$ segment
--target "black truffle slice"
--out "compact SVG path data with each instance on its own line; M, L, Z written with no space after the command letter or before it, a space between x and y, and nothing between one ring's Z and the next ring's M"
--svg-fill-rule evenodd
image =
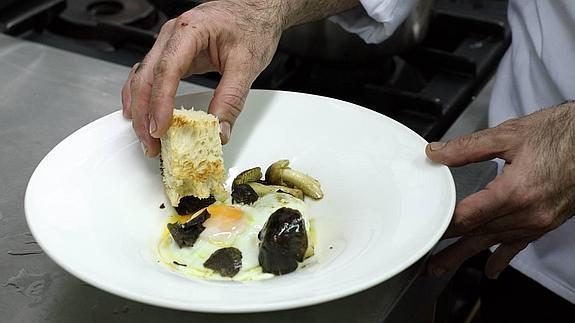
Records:
M179 203L177 207L174 207L179 215L188 215L196 213L197 211L210 205L215 202L215 198L212 196L204 199L200 199L192 195L181 198Z
M233 247L228 247L226 248L218 249L204 262L203 266L216 272L223 277L232 277L236 275L239 271L242 265L242 256L241 251Z
M183 224L177 223L168 223L167 227L174 240L180 248L185 247L192 247L198 238L201 233L205 228L202 224L210 217L209 211L205 210L202 213L189 221Z
M283 207L271 214L268 220L260 232L258 236L260 243L258 259L263 272L271 273L277 275L285 274L296 270L299 262L303 261L308 245L308 239L304 220L300 212L294 209Z
M246 184L238 184L233 190L232 194L232 199L233 203L253 204L259 197L257 193L255 191L250 185Z

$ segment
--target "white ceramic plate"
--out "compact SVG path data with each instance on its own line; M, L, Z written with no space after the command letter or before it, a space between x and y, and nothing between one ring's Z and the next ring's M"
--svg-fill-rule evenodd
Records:
M455 202L454 180L447 168L430 162L424 154L425 140L404 126L384 116L350 103L318 96L287 92L254 90L250 92L245 109L235 126L231 142L224 149L225 162L231 174L258 165L265 167L279 159L289 158L292 167L307 172L320 180L326 197L317 203L309 199L311 216L315 218L318 241L316 251L317 263L300 271L263 281L246 283L198 281L182 277L168 270L157 262L156 246L170 209L159 209L161 203L169 204L164 196L158 160L145 158L129 123L118 111L93 122L75 132L54 148L41 162L30 179L25 198L26 217L32 233L45 252L62 267L79 278L106 291L137 301L175 309L210 312L252 312L285 309L320 303L355 293L380 283L405 269L427 253L443 234L451 218ZM177 97L177 105L207 107L212 92Z

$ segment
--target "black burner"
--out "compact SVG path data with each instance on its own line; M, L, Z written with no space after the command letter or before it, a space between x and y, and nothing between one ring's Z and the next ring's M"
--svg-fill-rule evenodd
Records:
M367 62L363 65L351 64L334 65L327 62L289 57L282 57L282 53L278 53L271 65L255 82L254 87L289 90L329 96L356 103L391 117L406 125L428 140L436 140L440 138L490 78L510 42L511 36L504 19L463 14L437 9L427 35L422 44L414 49L390 58L383 57Z
M60 14L59 18L75 26L80 25L85 25L94 26L99 22L105 22L136 26L146 29L153 27L157 21L156 9L146 1L140 1L136 2L128 0L107 0L103 1L97 0L75 0L73 1L68 1L66 9Z
M88 4L87 9L89 16L97 18L103 17L107 17L116 15L123 11L124 7L124 4L118 1L98 1Z
M372 56L368 59L351 62L337 62L278 51L269 66L254 83L254 87L260 88L299 91L333 97L356 103L396 119L429 140L437 140L444 133L491 77L511 38L506 21L506 0L438 0L424 42L415 48L392 57ZM0 14L0 32L129 66L141 60L153 44L161 25L169 18L174 17L198 4L196 0L21 0L4 5ZM186 79L196 83L215 88L220 77L216 72Z
M161 20L156 9L152 5L145 1L117 0L75 0L68 1L66 9L49 25L49 29L57 34L75 38L101 40L116 47L131 43L146 47L152 47L156 34L153 30L159 28L159 24L166 20Z

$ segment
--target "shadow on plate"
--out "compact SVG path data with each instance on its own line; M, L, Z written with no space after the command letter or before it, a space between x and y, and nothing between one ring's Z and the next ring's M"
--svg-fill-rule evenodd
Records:
M254 128L268 111L267 107L276 94L271 95L259 100L256 105L248 95L244 109L238 119L233 129L230 141L224 148L225 161L226 165L234 165L245 144L250 136ZM193 107L196 109L206 111L211 99L213 95L213 91L209 91L178 96L175 99L175 107L183 106L187 108Z

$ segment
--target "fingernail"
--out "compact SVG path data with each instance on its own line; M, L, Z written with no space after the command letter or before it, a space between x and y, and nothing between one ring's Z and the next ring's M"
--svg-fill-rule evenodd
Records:
M496 273L492 273L488 275L486 275L489 279L493 279L494 280L498 278L500 274L500 272L494 272Z
M150 114L149 125L149 132L152 137L157 138L155 135L155 133L157 129L157 124L155 119L152 114L151 116Z
M442 149L447 144L444 142L433 142L429 144L431 150L434 151Z
M141 147L143 151L146 156L148 155L148 149L146 145L142 142L140 142L141 146Z
M134 64L132 68L133 71L136 72L138 71L141 65L141 62L138 62Z
M228 142L230 136L231 128L229 123L227 122L221 122L220 125L220 137L222 144L224 144Z
M433 268L431 271L434 276L437 277L443 276L445 273L446 272L444 268Z

